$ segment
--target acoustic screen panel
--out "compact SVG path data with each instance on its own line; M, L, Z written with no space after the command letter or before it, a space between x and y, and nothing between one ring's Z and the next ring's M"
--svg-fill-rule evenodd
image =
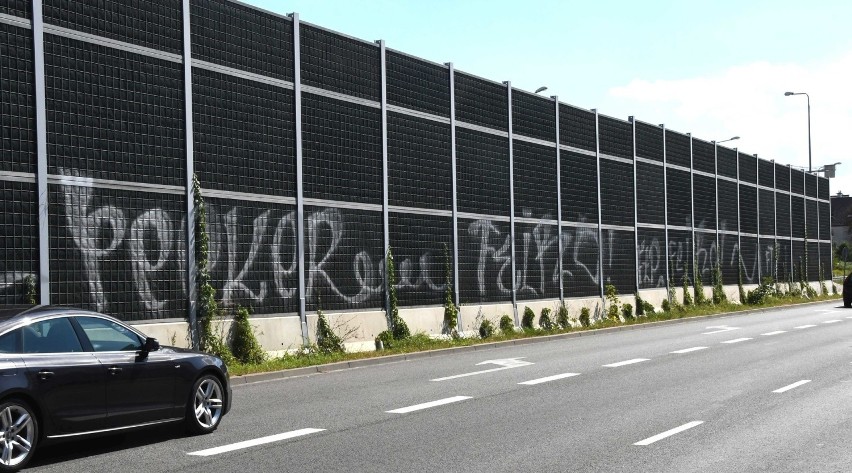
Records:
M390 205L445 210L452 210L452 187L451 131L449 125L397 113L388 113L388 172L389 186L388 193Z

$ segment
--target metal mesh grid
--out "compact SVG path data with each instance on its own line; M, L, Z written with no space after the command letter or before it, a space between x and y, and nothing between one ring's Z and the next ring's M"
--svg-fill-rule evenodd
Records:
M640 122L636 123L636 149L637 156L648 159L652 159L659 162L663 162L663 143L664 145L663 130L661 127L655 126Z
M511 271L511 244L509 223L483 219L477 220L459 219L459 270L460 302L464 304L511 301L512 276Z
M767 187L774 187L775 184L774 179L774 172L775 166L773 162L764 160L762 159L758 159L758 181L759 185Z
M722 276L723 284L730 285L738 283L739 251L739 244L737 235L723 234L719 234L719 259Z
M383 277L385 265L384 258L382 213L357 210L305 206L305 226L306 244L305 267L306 275L306 310L315 311L320 298L323 310L372 309L383 307L384 289Z
M800 197L792 196L791 201L792 231L792 236L798 238L804 238L806 233L805 220L805 208L804 199Z
M35 279L37 288L39 258L38 257L38 234L36 186L30 183L0 181L0 276L0 305L25 303L26 290L24 280L29 275Z
M716 229L716 185L715 178L696 174L693 178L694 196L694 224L696 229Z
M229 0L191 0L190 5L191 35L192 54L193 58L283 80L293 81L294 73L294 56L293 25L290 21Z
M514 172L514 182L515 216L554 219L557 215L556 169L556 149L515 140L513 153Z
M715 150L713 144L697 139L693 139L692 143L693 149L693 166L695 170L715 174Z
M738 157L739 163L739 178L741 182L745 182L755 184L757 183L757 158L754 156L740 152Z
M607 224L630 226L634 226L634 203L633 168L632 164L605 159L601 159L600 165L601 173L601 209L602 223Z
M600 152L602 153L629 159L633 159L633 124L605 116L599 116L600 146Z
M832 257L831 244L827 243L819 243L820 252L821 252L820 256L822 264L822 271L823 277L827 280L833 279L832 278L831 270L832 266ZM827 288L830 292L831 290L832 283L827 284ZM838 292L840 289L838 287Z
M738 227L738 219L737 184L729 181L722 180L718 180L719 222L719 230L728 231L737 231Z
M294 99L292 91L248 80L199 69L193 69L193 115L194 159L195 169L203 186L216 189L261 194L295 196L294 122L292 113Z
M535 225L515 222L515 245L516 269L518 276L518 285L517 296L518 300L528 300L559 297L558 258L558 234L556 225L539 224Z
M737 168L738 164L737 159L737 154L734 150L721 146L717 146L717 159L718 173L723 176L729 177L735 179L737 178Z
M805 174L806 184L806 196L816 198L818 195L818 191L817 187L818 181L818 177L813 174Z
M184 185L185 152L183 71L180 65L119 50L50 35L45 35L45 75L49 172L60 175L64 169L77 169L84 177L174 185Z
M740 184L740 203L741 203L739 216L740 218L740 231L744 233L750 233L754 234L758 233L758 215L756 203L757 203L757 192L756 188L748 185Z
M808 256L808 264L807 279L810 281L815 281L819 279L820 260L819 257L819 246L818 242L808 241L807 246ZM827 269L824 274L828 274Z
M791 235L790 212L790 197L788 194L776 193L775 197L776 203L776 235L789 237Z
M758 214L759 222L759 233L762 235L775 235L775 204L774 193L771 191L760 189L759 191L759 210Z
M818 198L822 200L830 200L830 179L822 177L818 177Z
M409 56L391 51L386 51L387 77L387 99L389 104L400 106L415 110L445 117L449 117L450 111L449 69L422 61Z
M304 197L378 204L382 203L382 146L380 110L305 93L302 99L303 141L304 170Z
M777 242L778 253L777 268L778 281L782 281L786 282L789 281L792 275L791 273L792 269L791 242L790 240L779 240Z
M0 5L0 13L1 13L24 18L31 19L32 15L32 4L31 0L4 0Z
M381 92L381 60L379 47L302 23L300 27L301 55L301 78L303 84L374 101L379 101Z
M456 110L456 118L461 121L504 131L508 131L508 92L506 87L455 70L454 78Z
M180 0L135 0L131 2L119 0L99 0L95 2L71 2L60 0L43 0L43 17L45 23L76 30L150 48L177 54L182 54L182 5Z
M668 221L669 225L691 226L692 222L691 209L691 202L690 173L676 169L666 168L667 178L667 183Z
M803 195L805 191L804 186L804 172L800 170L796 169L791 169L791 178L790 176L791 184L791 192L798 194Z
M452 218L446 217L390 213L389 218L390 244L393 252L397 275L397 286L399 303L403 306L438 305L443 303L445 284L445 262L444 249L447 249L448 262L452 265Z
M776 163L775 166L775 185L776 189L786 191L790 191L790 168Z
M665 133L666 151L666 163L673 164L688 168L691 166L690 147L690 137L686 135L667 129Z
M812 200L806 200L805 215L807 229L807 233L806 237L813 240L818 239L819 233L818 217L819 219L818 211L819 213L817 202Z
M597 163L595 157L577 153L563 151L560 156L561 174L562 221L598 223L597 194Z
M585 297L600 296L600 270L599 253L600 249L598 232L597 228L577 227L566 227L562 229L563 249L563 280L565 297Z
M829 203L823 202L818 202L819 212L819 239L824 240L831 240L831 223L830 208Z
M208 233L210 237L210 261L209 268L212 281L222 306L229 309L237 306L251 307L254 314L293 313L298 310L298 271L296 245L296 218L294 206L224 199L207 199L206 205L208 213ZM306 240L306 262L314 249L313 242Z
M801 241L792 241L792 247L793 257L792 270L793 282L798 283L802 277L802 275L807 273L805 266L805 244Z
M636 162L637 207L638 205L637 213L638 221L642 223L659 224L665 224L665 208L664 201L665 197L664 176L664 167L642 162Z
M7 171L35 173L35 122L32 38L29 30L0 23L0 79L0 157L0 170Z
M759 284L760 282L758 267L758 256L759 252L758 239L754 237L748 237L742 236L741 241L743 282L746 284Z
M716 240L717 236L715 232L704 232L695 230L694 241L693 263L703 285L705 287L711 286L713 279L713 273L717 259L717 249Z
M648 289L666 287L666 248L665 231L661 229L638 228L638 243L637 248L639 265L638 270L639 283L640 289Z
M450 125L390 112L388 116L388 154L389 204L394 205L444 210L452 210L452 170Z
M513 120L513 133L529 137L555 142L556 135L555 105L553 99L549 100L543 97L517 90L513 90L512 94Z
M684 275L691 284L693 277L692 267L693 263L693 243L691 231L673 230L670 229L668 233L669 237L668 245L669 255L669 275L674 286L681 287Z
M186 308L184 215L185 201L184 196L71 186L49 185L50 258L51 274L51 301L56 304L73 306L110 314L126 320L158 319L183 317Z
M633 231L603 230L603 259L604 265L603 272L605 284L611 284L616 287L619 294L628 295L634 293L636 288L635 277L636 272L635 255L635 236Z
M463 129L456 129L457 191L458 211L508 216L510 212L509 192L509 174L508 139L480 132Z
M560 124L560 143L570 146L591 151L596 151L597 141L597 133L594 112L587 111L563 104L559 104Z

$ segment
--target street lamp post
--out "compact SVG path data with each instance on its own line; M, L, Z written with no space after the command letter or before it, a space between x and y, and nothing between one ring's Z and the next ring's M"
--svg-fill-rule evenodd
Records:
M805 95L807 98L808 122L808 136L809 158L809 168L808 172L811 173L812 171L812 165L811 142L811 122L810 113L809 94L805 93L785 92L785 96L801 95Z
M713 142L717 144L740 139L740 137L739 136L735 136L725 140L715 141Z

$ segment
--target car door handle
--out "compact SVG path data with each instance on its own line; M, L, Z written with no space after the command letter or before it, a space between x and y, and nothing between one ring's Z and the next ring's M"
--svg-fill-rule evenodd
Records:
M109 371L111 375L116 375L122 371L122 368L118 367L111 367L107 369Z
M54 376L54 372L50 371L44 371L44 370L38 372L38 376L41 380L45 380L50 378Z

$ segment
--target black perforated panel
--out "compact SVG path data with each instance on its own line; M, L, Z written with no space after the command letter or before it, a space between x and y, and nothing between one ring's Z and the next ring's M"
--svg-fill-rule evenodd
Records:
M32 7L31 0L4 0L0 5L0 13L1 13L24 18L31 19L32 15Z
M747 237L741 236L743 273L743 282L746 284L759 284L760 280L758 268L758 256L759 252L758 239L754 237Z
M818 198L824 200L830 200L830 179L821 177L818 177Z
M199 69L193 69L193 97L194 165L203 187L230 191L295 197L295 154L293 105L293 91L257 82Z
M750 233L754 234L758 233L757 228L758 223L757 200L757 191L755 187L749 186L744 184L740 184L740 231L743 233Z
M791 242L793 257L793 282L798 284L803 274L807 274L805 260L806 262L805 253L805 244L801 241L793 241Z
M389 203L393 205L444 210L452 210L452 179L451 134L450 125L391 112L388 116L388 153Z
M779 164L775 164L775 179L776 189L780 190L789 191L790 189L790 168Z
M819 233L819 214L817 202L813 200L806 200L805 215L807 229L807 233L806 237L809 239L814 240L818 239Z
M555 119L556 107L554 101L518 90L512 90L513 122L513 134L536 138L552 142L556 142L556 123Z
M754 156L740 152L738 157L739 163L739 178L741 182L751 183L753 184L757 182L757 158Z
M808 255L807 254L808 262L808 268L807 277L809 281L815 281L819 279L820 254L819 253L819 243L812 241L808 241L807 247Z
M673 164L688 168L691 166L690 143L690 137L667 129L665 130L666 156L666 163Z
M819 239L824 240L831 240L831 235L830 210L829 203L825 202L819 202Z
M32 39L30 30L0 23L0 157L0 170L7 171L35 173L35 114ZM14 3L8 7L6 11L13 11L22 5Z
M177 54L182 53L182 5L180 0L135 0L131 2L118 0L76 1L71 2L60 0L44 0L43 5L43 17L45 23L125 42Z
M481 79L455 70L454 78L456 109L456 116L457 120L504 131L508 131L508 92L505 86Z
M634 226L634 205L633 164L602 158L600 162L601 174L601 209L602 223L606 224L630 226Z
M692 235L690 231L674 230L670 229L668 233L669 237L668 245L669 273L671 279L674 285L678 287L682 287L683 276L686 276L691 285L693 276L692 272L693 250Z
M758 182L761 186L770 187L774 187L774 175L775 165L773 162L764 160L762 159L758 159Z
M718 182L719 230L728 231L738 231L739 210L737 199L737 183L719 179Z
M543 146L515 140L513 153L514 169L514 202L515 215L521 217L553 219L557 218L556 152L555 148Z
M818 181L818 177L813 174L806 174L806 196L816 198L818 195L818 191L817 187Z
M665 224L665 206L664 167L642 162L637 162L636 167L637 203L638 221L643 223L660 224Z
M201 60L287 81L293 81L294 73L294 56L293 25L291 21L230 0L190 0L191 42L193 60Z
M49 173L63 174L75 169L83 177L184 186L185 153L183 70L181 65L115 49L45 34L45 69Z
M693 149L693 167L695 170L715 174L715 150L713 144L697 139L693 139L692 143Z
M689 172L671 168L666 168L667 180L668 221L669 225L685 226L687 227L691 226L691 191L690 174Z
M664 229L640 228L638 230L638 243L637 247L639 267L638 268L639 284L641 289L662 288L666 287L666 242Z
M694 196L694 224L696 229L716 229L716 185L715 178L696 174L693 176Z
M791 226L790 219L790 196L787 194L783 194L779 192L775 194L776 206L776 235L790 237Z
M596 151L597 131L596 133L595 113L563 104L560 104L559 112L560 114L560 143L570 146L591 151Z
M707 287L712 285L713 277L713 273L717 259L717 236L715 232L705 232L696 230L694 237L693 263L697 272L699 273L703 286Z
M577 153L563 151L560 155L561 167L561 173L562 221L598 223L597 195L597 162L595 157Z
M737 153L731 149L721 146L717 146L717 159L718 173L723 176L729 177L735 179L737 178L737 170L738 164Z
M321 309L326 310L363 309L377 309L384 306L384 290L383 275L385 270L382 213L350 209L305 206L305 230L306 246L306 305L311 312L317 309L317 303L321 298Z
M304 171L304 197L378 204L382 203L382 150L380 110L311 94L304 94L302 100Z
M27 276L33 277L38 288L38 246L37 197L35 184L5 181L0 181L0 273L4 278L0 287L0 305L13 304L24 304L26 295L25 280Z
M791 198L791 214L792 236L798 238L804 238L806 233L805 220L805 209L804 198L793 196Z
M558 260L559 254L557 229L556 225L522 223L515 222L515 239L516 269L518 276L518 283L517 299L522 300L527 300L559 297Z
M564 227L562 231L563 247L564 297L589 297L601 295L600 285L599 240L598 229L586 227Z
M399 303L404 306L438 305L443 303L445 283L445 261L444 250L446 246L448 259L451 269L453 256L452 233L452 219L447 217L393 213L389 215L390 241L397 272L397 284Z
M511 301L512 276L511 267L511 244L509 223L485 219L475 220L459 219L459 278L461 303L466 304L489 302L504 302Z
M822 274L824 279L828 280L832 279L831 272L830 268L832 267L831 244L829 243L819 243L820 255L820 259L822 263ZM832 283L827 283L827 288L830 292ZM839 292L842 289L842 285L839 285L838 290Z
M636 289L635 235L633 231L603 230L603 239L604 283L614 285L620 294L629 295L634 293Z
M600 148L600 153L631 159L633 159L633 124L605 116L599 116Z
M737 235L723 234L719 234L719 255L720 267L722 274L723 283L726 285L734 285L738 283L739 251L739 243Z
M380 102L381 88L381 66L380 50L378 46L347 37L300 22L301 79L304 85L316 87L339 93Z
M509 192L509 176L508 139L493 135L465 129L456 128L457 155L457 198L459 211L493 215L508 216L510 211Z
M386 51L387 77L387 99L390 104L445 117L450 117L450 107L449 69L399 53L391 51Z
M51 288L51 303L95 310L129 320L172 318L182 317L185 312L185 254L184 219L185 197L178 195L158 194L83 187L51 185L49 189L49 205Z
M785 282L790 280L792 268L791 244L790 240L777 239L778 249L777 272L778 278L777 276L778 281Z
M759 233L762 235L775 235L775 205L774 192L762 189L758 190L759 196L759 209L758 213L759 225Z
M804 180L805 174L803 171L796 169L791 169L791 175L790 179L791 185L791 192L798 194L803 195L805 191L804 186Z
M641 122L637 122L636 127L636 136L637 156L658 161L663 163L663 149L664 141L662 128Z

